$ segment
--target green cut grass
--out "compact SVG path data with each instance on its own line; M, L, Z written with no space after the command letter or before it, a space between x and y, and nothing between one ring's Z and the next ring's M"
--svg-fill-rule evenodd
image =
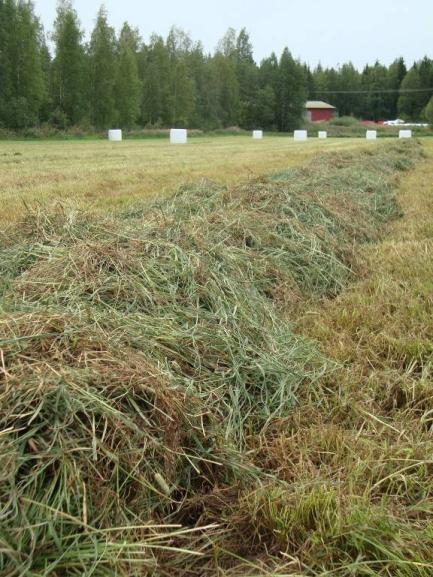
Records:
M218 556L221 570L233 568L236 558L253 553L260 559L257 543L264 543L278 564L283 542L286 554L294 556L313 530L315 535L311 550L350 527L359 527L357 510L341 518L339 490L324 482L303 490L302 478L289 490L290 478L272 460L271 446L281 423L292 423L300 403L309 398L311 414L327 404L322 383L334 383L341 371L333 356L294 328L293 321L307 301L335 298L353 278L359 244L378 239L385 223L400 213L395 198L398 175L423 157L420 144L407 142L318 158L314 163L231 188L206 182L183 189L171 199L149 205L138 204L102 219L79 211L32 212L2 238L0 338L2 385L0 420L1 497L2 513L0 575L82 575L211 574ZM381 469L359 497L359 516L364 515L373 487L379 494L371 513L375 520L386 505L379 497L385 484L394 480L392 468L386 475ZM329 558L332 568L348 560L357 561L354 532ZM247 522L248 538L239 544L237 536ZM391 550L376 547L378 556ZM313 571L328 569L325 561Z

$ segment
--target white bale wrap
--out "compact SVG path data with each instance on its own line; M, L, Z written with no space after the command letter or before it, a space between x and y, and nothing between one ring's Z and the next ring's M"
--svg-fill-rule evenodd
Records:
M294 140L297 141L304 141L308 139L308 132L305 130L295 130L294 133Z
M318 138L321 139L327 139L327 131L319 131L318 134Z
M253 139L263 139L263 131L261 130L254 130L253 133Z
M405 138L412 138L412 130L400 130L399 133L399 137L400 139Z
M374 140L377 139L377 131L375 130L367 130L366 135L366 139L370 140Z
M171 129L170 132L170 143L173 144L186 144L187 142L187 130L185 129Z
M122 141L122 130L118 129L112 129L108 131L108 137L109 141L118 142Z

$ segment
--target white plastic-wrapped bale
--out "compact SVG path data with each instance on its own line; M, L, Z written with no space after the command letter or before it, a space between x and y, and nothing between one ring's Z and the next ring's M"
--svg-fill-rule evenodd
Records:
M377 131L375 130L367 130L366 135L366 139L370 140L374 140L377 139Z
M308 132L305 130L295 130L294 133L294 140L297 141L304 141L308 139Z
M108 131L108 137L109 141L118 142L122 141L122 130L118 129L112 129Z
M318 138L321 139L327 139L327 131L319 131L318 134Z
M173 144L186 144L188 138L186 129L171 129L170 132L170 143Z
M399 133L399 137L400 139L407 138L412 138L412 130L400 130Z
M263 131L261 130L254 130L253 133L253 139L263 139Z

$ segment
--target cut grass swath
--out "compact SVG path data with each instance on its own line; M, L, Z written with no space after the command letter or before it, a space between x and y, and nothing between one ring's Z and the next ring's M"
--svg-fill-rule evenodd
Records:
M287 316L307 298L335 297L351 277L354 250L358 243L376 239L384 222L398 212L394 199L395 177L421 155L419 145L407 142L360 153L325 156L306 168L296 169L233 189L225 189L206 182L155 205L134 208L101 220L81 213L34 213L4 238L0 259L2 278L0 337L2 382L0 428L2 543L0 575L53 574L132 575L157 567L160 574L173 574L186 566L193 572L226 538L217 530L208 530L202 506L191 507L191 501L204 502L221 488L231 487L233 503L244 489L257 489L267 478L247 451L249 439L263 434L278 420L290 417L301 392L319 393L319 379L334 372L336 365L325 357L314 342L295 333ZM197 530L197 534L157 532L153 541L142 527L178 523ZM107 529L122 527L107 539Z

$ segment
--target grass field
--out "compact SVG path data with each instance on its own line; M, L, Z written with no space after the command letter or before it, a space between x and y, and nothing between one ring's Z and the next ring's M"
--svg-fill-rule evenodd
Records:
M104 141L44 141L38 142L0 141L0 221L14 221L23 212L24 204L49 203L56 201L62 203L75 202L80 206L96 209L116 208L147 197L164 195L175 191L183 184L188 184L200 178L208 178L223 184L249 179L274 170L279 170L304 162L322 150L346 150L368 145L361 139L319 141L315 139L305 143L295 143L288 137L270 137L261 141L254 141L249 137L237 136L233 137L193 138L187 146L172 146L166 141L160 139L111 143Z
M433 573L433 297L433 146L431 142L348 143L325 143L329 155L317 155L317 142L287 148L305 162L258 179L240 172L186 187L183 192L148 206L125 207L115 213L58 210L30 213L0 239L0 575L46 577L430 577ZM201 156L200 151L166 149L168 154ZM269 150L267 173L274 159Z

